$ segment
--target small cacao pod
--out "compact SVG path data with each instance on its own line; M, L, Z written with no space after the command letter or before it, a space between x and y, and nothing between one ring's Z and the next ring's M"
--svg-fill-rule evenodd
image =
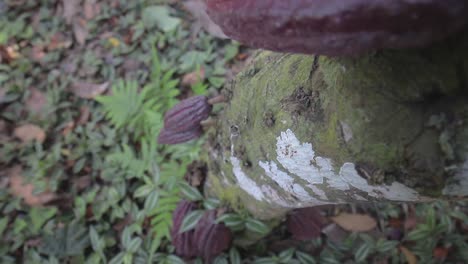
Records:
M218 24L226 35L245 44L260 48L283 52L332 55L353 55L367 51L385 48L398 48L422 46L444 38L453 33L462 29L468 23L468 0L287 0L205 0L208 13L214 22Z
M205 96L194 96L181 101L167 112L164 117L164 126L165 130L175 132L181 132L185 131L192 130L197 127L200 127L200 122L208 118L211 111L212 107L208 102L208 98Z
M232 234L229 228L228 228L222 223L216 223L216 210L211 210L205 212L202 218L200 219L195 228L194 239L194 243L197 247L197 256L202 257L206 263L211 263L212 259L223 252L225 250L229 248L232 240Z
M173 214L173 225L171 231L172 243L175 248L176 254L183 257L188 258L193 257L197 255L197 248L194 242L194 230L190 230L183 233L179 233L182 223L186 215L193 211L197 209L196 203L182 200L177 206Z
M297 240L308 240L313 239L319 237L322 229L326 223L326 219L321 215L319 210L313 207L304 208L296 209L290 212L287 217L286 223L288 231L291 233L293 238Z
M160 131L160 133L158 137L158 143L163 144L177 144L189 141L193 139L199 138L203 133L203 130L201 126L191 128L191 130L179 132L175 132L164 128Z

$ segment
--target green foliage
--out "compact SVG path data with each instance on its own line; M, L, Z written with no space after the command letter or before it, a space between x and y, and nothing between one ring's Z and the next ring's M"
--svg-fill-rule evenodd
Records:
M59 258L74 256L82 254L83 251L89 244L88 230L83 226L75 222L71 222L63 227L56 230L53 234L44 236L43 243L39 249L42 253Z

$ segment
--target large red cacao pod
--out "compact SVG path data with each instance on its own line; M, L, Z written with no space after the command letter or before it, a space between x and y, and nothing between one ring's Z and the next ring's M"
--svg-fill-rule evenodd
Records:
M220 26L226 35L243 43L254 47L283 52L290 52L311 54L340 55L352 55L382 48L397 48L421 46L442 39L464 27L468 20L468 0L205 0L210 17Z
M183 233L179 233L182 222L187 214L197 209L197 205L193 202L182 200L177 206L173 214L173 226L171 230L172 243L175 248L176 254L183 257L187 258L191 258L197 255L197 248L194 242L194 229Z
M222 223L216 223L216 210L212 210L206 212L197 224L195 228L194 238L194 242L197 247L197 255L205 260L205 263L210 263L214 257L220 254L225 250L229 248L232 240L232 234L230 230Z
M200 127L200 122L205 119L209 117L212 107L208 102L208 98L204 96L195 96L181 101L167 112L164 117L164 129L168 131L177 132L181 132L191 130L193 130L193 128Z

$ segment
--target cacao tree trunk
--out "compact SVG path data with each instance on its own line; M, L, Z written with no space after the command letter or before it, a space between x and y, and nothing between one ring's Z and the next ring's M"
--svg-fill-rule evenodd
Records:
M246 208L257 217L264 219L274 218L293 208L327 204L363 201L427 201L433 199L453 199L468 195L468 36L466 32L426 49L378 52L355 58L339 58L267 52L258 52L252 62L224 90L228 100L224 109L219 115L216 129L210 133L206 160L208 165L209 174L206 190L227 201L235 208Z

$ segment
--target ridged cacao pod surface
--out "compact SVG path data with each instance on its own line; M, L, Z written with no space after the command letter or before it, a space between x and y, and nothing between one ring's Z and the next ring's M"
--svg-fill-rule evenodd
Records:
M194 229L183 233L179 233L182 222L187 214L197 209L197 205L193 202L182 200L177 206L173 214L173 226L171 230L172 243L175 248L176 254L183 257L187 258L191 258L197 256L197 248L194 242Z
M175 132L164 128L160 131L160 133L158 137L158 143L163 144L177 144L189 141L198 138L203 134L203 130L201 126L197 127L191 128L191 130L179 132Z
M312 54L339 55L354 55L373 50L385 48L400 48L421 46L444 38L453 33L462 29L468 23L468 0L286 0L205 0L210 17L220 26L226 35L245 44L258 48L262 48L276 51Z
M206 263L210 263L214 257L220 254L225 250L229 248L232 240L232 234L229 228L228 228L222 223L216 223L216 210L212 210L206 212L200 220L195 228L194 238L194 242L197 247L197 255L205 260Z
M164 117L164 127L166 131L181 132L191 130L195 128L200 127L200 122L208 118L211 111L212 107L208 102L208 98L205 96L194 96L181 101L167 112Z

